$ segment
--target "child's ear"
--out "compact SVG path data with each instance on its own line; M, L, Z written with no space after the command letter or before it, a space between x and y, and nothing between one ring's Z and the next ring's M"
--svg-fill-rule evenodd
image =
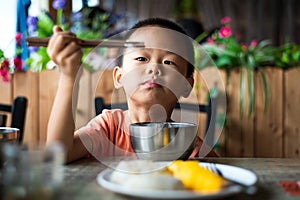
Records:
M116 66L113 71L113 79L115 88L118 89L122 87L123 86L120 82L122 77L122 68L121 68L118 66Z
M192 90L194 83L194 79L191 75L191 77L188 77L187 80L189 84L190 85L187 85L183 93L183 97L186 98L190 95L190 93Z

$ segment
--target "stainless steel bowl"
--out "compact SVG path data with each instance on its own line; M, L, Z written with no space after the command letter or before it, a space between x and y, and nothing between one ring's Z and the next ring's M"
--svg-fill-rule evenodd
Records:
M4 143L17 144L19 136L19 129L15 128L7 127L0 127L0 143Z
M130 138L132 147L139 159L144 159L158 161L167 161L179 159L187 159L192 152L194 148L195 140L197 132L197 127L195 124L187 123L165 122L159 123L154 123L151 122L147 123L135 123L130 125Z

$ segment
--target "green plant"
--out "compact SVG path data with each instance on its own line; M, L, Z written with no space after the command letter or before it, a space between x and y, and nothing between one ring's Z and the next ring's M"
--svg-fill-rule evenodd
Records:
M50 37L52 34L52 29L55 24L59 25L64 31L70 31L74 33L78 37L82 39L100 39L105 38L113 34L122 30L115 30L113 25L123 16L105 12L99 8L84 7L81 11L74 13L70 16L63 16L63 10L66 5L66 0L55 0L52 5L57 11L56 21L52 19L48 12L43 12L39 17L33 16L29 16L27 20L28 35L34 37ZM26 65L28 65L31 70L39 72L48 68L52 68L56 65L51 62L45 47L30 47L30 57L26 61ZM85 48L83 51L83 56L82 60L84 60L86 56L92 49ZM85 68L89 71L94 71L93 66L88 65L87 63L83 63Z
M249 117L251 117L253 113L254 107L254 70L258 70L260 73L263 80L264 91L265 95L265 108L269 107L268 106L269 96L267 80L263 70L261 69L265 66L274 65L275 61L275 56L277 49L271 46L271 44L268 40L264 40L260 42L254 40L248 45L239 41L233 34L231 30L229 17L225 17L220 21L222 26L213 33L202 46L204 50L208 53L215 63L216 66L221 69L225 69L229 77L231 69L241 67L240 92L240 115L243 116L245 96L246 92L248 92L249 99L248 104ZM204 33L204 34L199 36L196 40L201 40L208 34ZM200 69L206 64L202 62L199 66ZM246 91L246 75L247 77L247 82L248 88Z
M275 56L275 62L276 66L281 68L286 69L297 66L300 66L300 48L298 45L290 43L291 42L286 42L284 45L278 48L276 53Z

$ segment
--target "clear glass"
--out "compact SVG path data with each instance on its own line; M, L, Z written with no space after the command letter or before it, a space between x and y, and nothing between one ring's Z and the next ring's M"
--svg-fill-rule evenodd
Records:
M65 161L65 156L63 147L59 144L54 144L46 148L41 147L32 149L24 149L24 146L17 145L13 145L6 143L2 143L0 147L1 151L1 158L0 185L0 190L3 200L10 199L54 199L59 194L59 190L63 182L64 172L63 165Z

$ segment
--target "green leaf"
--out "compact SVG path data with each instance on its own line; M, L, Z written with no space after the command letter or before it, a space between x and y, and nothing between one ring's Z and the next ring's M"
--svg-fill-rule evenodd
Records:
M52 35L52 29L54 25L54 23L50 17L45 13L43 13L39 16L38 25L38 33L39 37L48 37Z
M300 50L298 51L293 54L292 55L293 60L297 63L298 62L299 64L300 60Z
M195 41L199 43L203 41L204 39L205 38L209 35L205 32L204 32L202 33L195 38Z
M249 68L247 68L248 82L248 87L249 93L248 97L249 95L248 110L249 114L248 115L249 117L253 117L252 116L254 109L254 83L253 70Z
M283 53L282 56L281 61L284 63L289 63L289 58L287 54L288 53Z
M252 71L255 67L255 60L253 56L249 55L248 56L246 67L249 69L252 69Z
M27 61L25 61L29 63L29 68L33 71L39 72L46 69L47 64L50 60L50 59L46 51L46 48L42 47L40 48L39 48L37 52L31 55L30 59Z
M216 60L216 64L219 68L220 67L230 66L232 64L231 61L230 57L229 57L225 55L222 56L221 56Z
M4 57L4 53L0 48L0 58L3 58Z
M269 40L264 40L260 42L259 42L256 48L258 49L262 49L270 45L271 43L271 41Z
M30 65L33 60L32 57L28 57L25 61L25 65Z
M62 24L63 13L63 9L58 9L57 12L57 18L56 16L57 20L57 25L61 26Z
M267 79L265 74L263 70L261 69L259 69L259 71L262 77L263 82L264 94L265 94L264 109L265 113L268 109L269 97L269 92Z
M241 72L240 85L240 114L242 120L243 117L244 103L245 87L245 77L243 68L241 68Z

